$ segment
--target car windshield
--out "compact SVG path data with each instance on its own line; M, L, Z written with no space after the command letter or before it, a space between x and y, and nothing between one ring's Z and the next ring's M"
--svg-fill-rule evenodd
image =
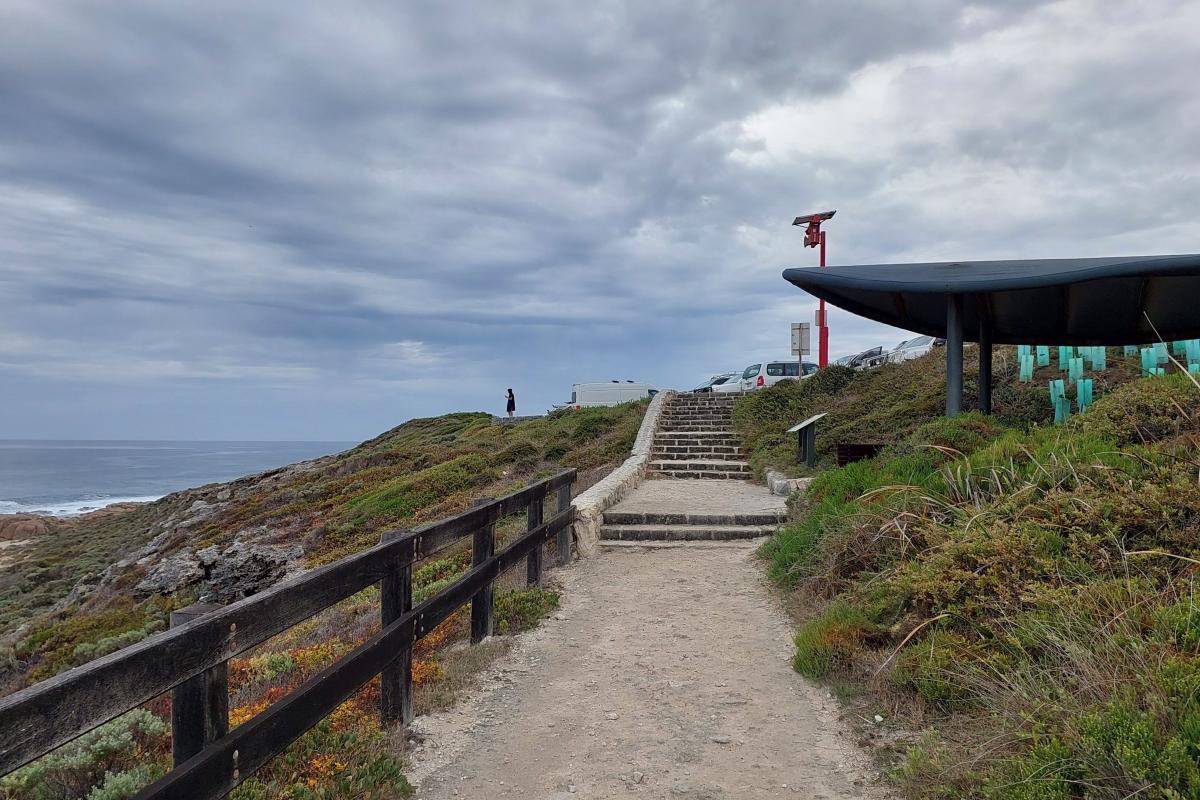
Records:
M721 385L725 383L735 376L732 375L722 375L724 376L719 376L712 381L712 385Z
M741 377L744 379L754 378L760 370L762 364L754 364L747 367Z

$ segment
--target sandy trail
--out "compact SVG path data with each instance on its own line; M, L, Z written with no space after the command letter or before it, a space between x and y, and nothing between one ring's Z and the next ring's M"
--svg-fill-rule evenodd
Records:
M792 626L769 593L750 544L715 544L680 547L620 548L555 573L564 588L561 612L525 636L489 672L477 694L449 711L417 719L415 729L427 738L415 755L411 778L418 787L417 798L687 798L878 798L865 757L850 742L830 694L805 681L790 668Z

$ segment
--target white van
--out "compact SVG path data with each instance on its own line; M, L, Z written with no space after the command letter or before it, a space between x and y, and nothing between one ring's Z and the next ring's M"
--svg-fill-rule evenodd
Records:
M613 381L603 383L589 383L573 384L570 405L576 409L600 406L613 406L621 403L653 397L657 393L657 389L647 384L630 381Z
M741 373L740 386L742 391L751 391L773 385L783 380L798 380L813 375L817 370L819 366L810 362L801 363L795 360L764 361L750 365Z

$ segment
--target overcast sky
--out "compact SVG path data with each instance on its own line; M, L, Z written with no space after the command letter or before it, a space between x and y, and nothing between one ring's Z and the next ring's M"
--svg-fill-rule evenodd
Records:
M505 388L514 388L521 412L536 413L568 397L572 382L625 378L689 389L710 374L788 353L788 323L811 320L816 302L780 279L781 268L817 263L790 219L803 212L837 208L828 230L830 263L1197 252L1200 243L1200 2L1129 2L662 2L521 3L373 2L0 2L0 438L362 439L409 418L455 410L503 410ZM901 340L905 334L831 311L833 356Z

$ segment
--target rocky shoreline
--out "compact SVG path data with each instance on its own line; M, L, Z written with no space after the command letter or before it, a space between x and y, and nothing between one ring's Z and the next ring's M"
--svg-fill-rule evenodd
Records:
M102 519L134 509L145 504L136 502L122 502L108 505L76 516L62 517L46 514L30 513L0 514L0 543L29 540L53 531L61 531L76 527L83 523Z

